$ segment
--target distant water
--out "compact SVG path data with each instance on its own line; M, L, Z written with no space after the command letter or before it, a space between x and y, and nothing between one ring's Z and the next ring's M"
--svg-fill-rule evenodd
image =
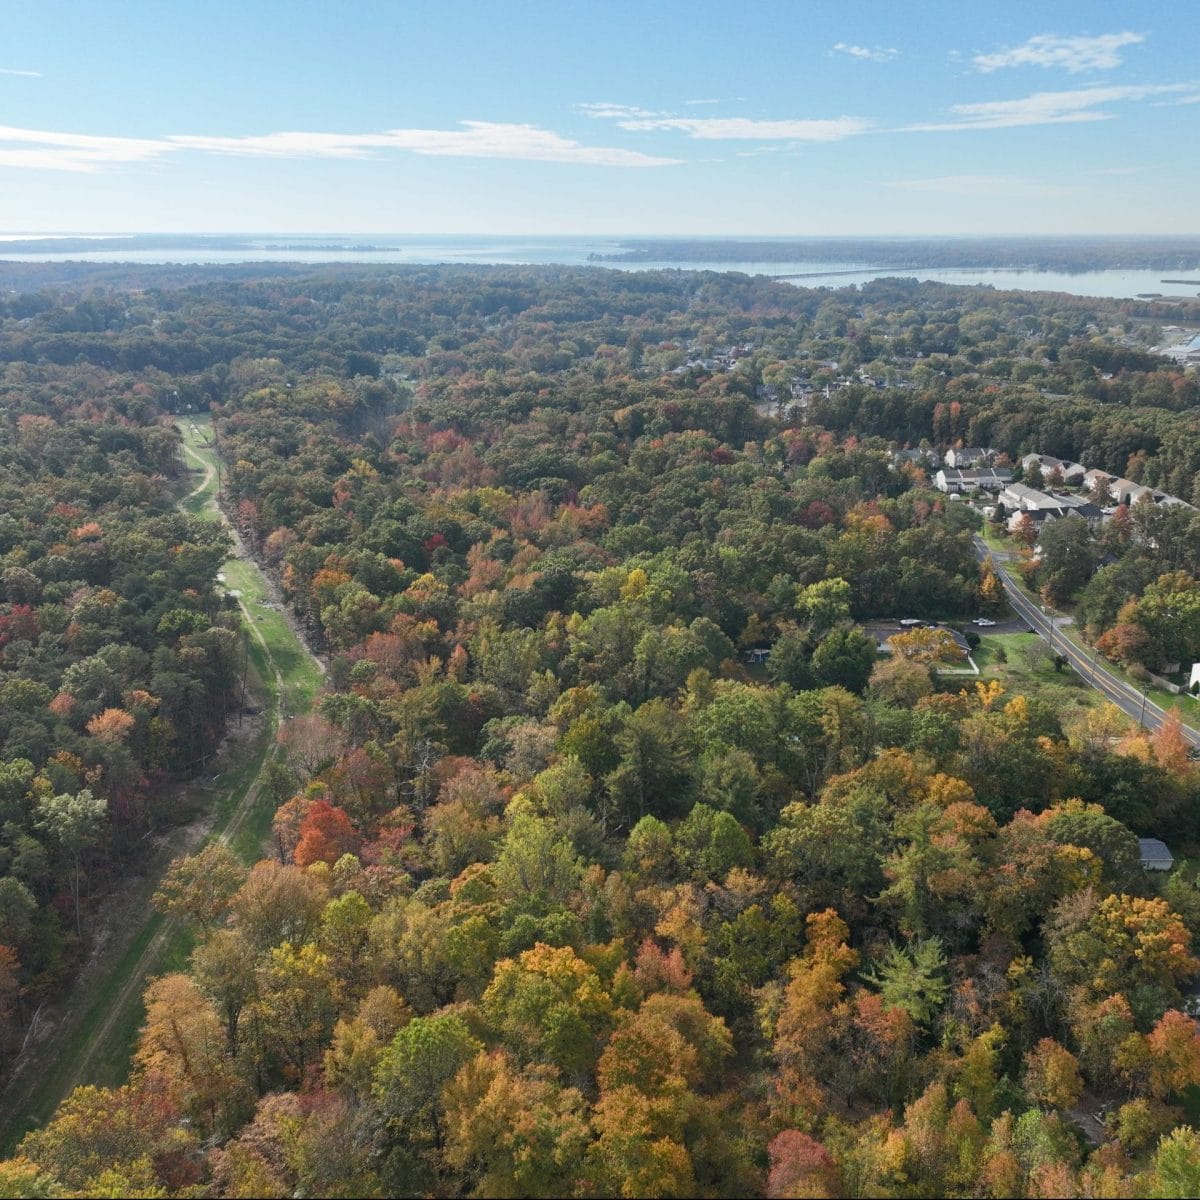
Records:
M599 265L589 262L589 255L620 253L627 239L547 237L444 237L249 235L230 239L230 247L188 244L145 247L131 235L129 248L57 251L40 246L27 253L5 248L0 254L0 260L24 262L74 262L164 264L304 263L411 264ZM669 269L731 271L770 276L804 275L786 281L802 287L844 287L882 277L909 277L961 285L985 284L1001 289L1063 292L1083 296L1126 298L1152 293L1169 298L1196 298L1200 293L1200 272L1183 272L1196 277L1197 283L1163 283L1164 277L1180 275L1180 271L1115 269L1073 273L1011 269L927 268L878 268L863 262L746 262L651 262L598 264L610 269L631 270ZM0 241L46 240L48 235L0 233ZM102 235L55 235L57 239L72 237L101 240Z

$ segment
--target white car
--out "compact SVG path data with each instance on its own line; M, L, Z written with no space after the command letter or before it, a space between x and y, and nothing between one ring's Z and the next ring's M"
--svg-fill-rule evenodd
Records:
M996 621L985 618L975 618L972 623L979 627L994 627L997 623Z
M912 618L899 619L899 625L903 627L913 627L923 625L922 619Z

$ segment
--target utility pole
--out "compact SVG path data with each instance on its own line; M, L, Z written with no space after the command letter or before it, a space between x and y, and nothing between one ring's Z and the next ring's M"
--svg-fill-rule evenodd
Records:
M1147 701L1147 696L1144 691L1142 694L1142 701L1139 716L1139 727L1144 727L1144 718Z

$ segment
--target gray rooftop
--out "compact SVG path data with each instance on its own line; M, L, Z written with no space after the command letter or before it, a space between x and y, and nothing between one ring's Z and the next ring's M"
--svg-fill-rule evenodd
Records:
M1173 856L1165 843L1158 839L1152 838L1138 838L1139 854L1143 868L1149 870L1170 870L1174 863Z

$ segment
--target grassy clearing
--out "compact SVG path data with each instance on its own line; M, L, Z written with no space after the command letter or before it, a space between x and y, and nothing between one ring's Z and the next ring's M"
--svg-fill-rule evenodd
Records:
M1056 672L1045 643L1034 633L1003 633L999 634L983 634L973 656L981 671L980 681L995 679L1012 695L1018 694L1047 703L1064 715L1072 710L1095 707L1104 702L1104 697L1067 666Z
M1104 658L1101 663L1107 671L1147 696L1149 700L1165 711L1175 711L1183 724L1200 732L1200 702L1188 695L1172 693L1156 685L1140 682L1122 666ZM1057 626L1056 635L1067 639L1080 654L1090 658L1094 652L1094 647L1084 642L1077 627L1071 625ZM1017 571L1009 570L1009 576L1031 602L1041 606L1041 597L1027 587ZM1055 610L1070 616L1070 609Z
M117 936L57 1015L52 1033L37 1047L21 1076L11 1083L0 1119L0 1154L10 1154L26 1131L47 1121L70 1089L86 1082L112 1087L126 1078L144 1013L142 994L148 978L184 967L194 941L188 928L155 912L150 901L163 871L176 854L200 848L192 830L178 829L169 837L124 901L133 923ZM247 863L257 859L273 818L273 803L257 784L264 767L276 751L275 736L281 716L306 713L321 687L321 673L281 613L264 605L270 595L266 580L252 563L232 558L223 567L229 589L241 592L240 603L248 633L249 691L264 710L260 728L252 738L239 744L216 787L196 780L182 791L181 810L208 811L213 817L205 841L223 837ZM205 477L179 501L183 510L221 521L216 505L216 465L207 418L180 423L191 457L204 463Z
M1151 702L1168 712L1175 711L1183 724L1200 732L1200 701L1184 694L1177 695L1156 685L1140 682L1128 671L1117 663L1104 659L1103 664L1107 670L1137 690L1146 694ZM1086 655L1092 654L1094 648L1084 643L1076 630L1070 626L1060 630L1080 652Z
M1019 546L1006 535L996 533L994 525L985 520L979 533L980 537L991 550L1002 553L1015 553Z

